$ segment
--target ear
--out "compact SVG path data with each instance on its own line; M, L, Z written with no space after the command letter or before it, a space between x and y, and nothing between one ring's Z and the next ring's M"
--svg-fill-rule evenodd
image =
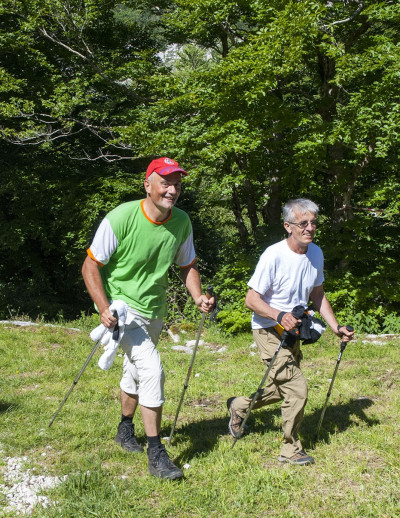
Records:
M145 179L144 182L144 186L146 193L150 193L150 181L147 179Z
M286 231L290 234L291 234L291 228L289 223L285 222L284 223L284 227Z

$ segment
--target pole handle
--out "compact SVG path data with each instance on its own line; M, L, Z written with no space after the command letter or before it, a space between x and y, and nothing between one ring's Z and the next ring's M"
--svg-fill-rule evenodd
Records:
M117 341L119 337L119 327L118 318L118 314L116 310L114 310L112 314L117 319L117 323L115 325L114 330L113 328L112 339L115 341Z
M343 352L346 347L348 342L342 340L341 343L340 348L341 346L341 352ZM345 325L346 329L350 332L354 331L354 328L351 326L349 325ZM343 339L343 334L341 334L341 335ZM340 359L339 360L340 362Z
M209 285L208 287L207 285L206 295L208 299L212 298L214 293L213 292L213 286Z
M354 328L350 325L348 325L344 326L338 325L338 330L340 333L339 329L342 327L346 327L346 329L350 332L354 331ZM343 333L340 334L343 335Z

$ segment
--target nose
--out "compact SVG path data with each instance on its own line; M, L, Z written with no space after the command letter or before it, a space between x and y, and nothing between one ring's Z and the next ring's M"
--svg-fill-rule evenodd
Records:
M180 190L180 186L179 185L171 184L168 187L168 193L172 195L174 195L178 194Z

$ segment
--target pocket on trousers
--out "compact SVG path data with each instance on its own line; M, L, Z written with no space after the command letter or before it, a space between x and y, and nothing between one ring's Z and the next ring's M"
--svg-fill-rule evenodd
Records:
M293 378L298 367L297 363L293 356L288 356L276 366L275 364L271 370L271 377L276 381L280 383L284 382L289 381Z

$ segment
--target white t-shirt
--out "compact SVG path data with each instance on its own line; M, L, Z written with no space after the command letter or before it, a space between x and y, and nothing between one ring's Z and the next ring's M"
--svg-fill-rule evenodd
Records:
M310 243L306 254L297 254L289 248L286 239L267 248L261 256L254 273L247 285L260 294L263 300L272 307L281 311L289 312L297 305L307 306L310 294L314 287L322 285L324 278L323 270L324 260L322 251L315 243ZM275 326L278 322L253 313L252 320L252 328L257 329Z

